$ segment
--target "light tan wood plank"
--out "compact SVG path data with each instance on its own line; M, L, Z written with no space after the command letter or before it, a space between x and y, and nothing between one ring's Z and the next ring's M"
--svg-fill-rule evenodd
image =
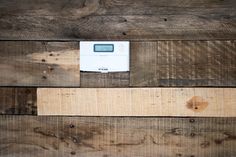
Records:
M62 115L107 116L193 116L216 117L236 117L236 89L232 88L49 88L39 88L37 91L37 95L38 115Z

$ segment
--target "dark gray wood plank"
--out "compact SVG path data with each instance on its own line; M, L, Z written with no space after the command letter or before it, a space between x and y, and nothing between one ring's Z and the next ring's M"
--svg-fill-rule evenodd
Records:
M167 41L145 42L133 42L131 45L131 63L130 82L130 86L236 86L236 50L235 41L233 40L231 41Z
M80 72L80 78L81 80L80 87L94 87L92 88L99 87L128 87L129 85L129 72L125 72L111 73L104 73L86 72Z
M157 11L164 10L167 12L172 11L176 11L176 10L184 12L181 8L197 10L209 8L210 9L220 8L222 9L229 8L233 9L233 5L235 5L235 0L223 0L225 1L217 0L190 0L192 1L186 0L169 0L167 3L166 0L157 0L159 1L151 0L147 1L143 0L136 0L135 2L132 0L72 0L68 1L64 0L59 0L55 1L49 0L20 0L22 1L14 0L1 0L1 7L0 14L4 14L9 13L9 15L16 15L17 12L21 13L25 15L40 15L44 16L49 15L64 15L68 14L75 15L91 12L95 15L132 15L157 14L161 13Z
M11 41L0 41L0 74L0 86L79 86L80 84L79 51L79 42L49 42Z
M20 115L36 115L37 113L37 108L36 101L37 97L36 92L36 88L0 88L0 114L10 114L15 115L13 114Z
M69 0L71 1L63 0L54 1L48 0L39 1L37 0L24 0L20 1L14 0L0 0L0 40L20 40L24 39L29 40L70 40L87 39L114 40L118 39L142 40L150 40L154 39L163 40L171 39L174 40L183 39L187 40L220 39L235 39L236 35L236 2L233 0L191 0L173 0L169 1L161 0L152 0L150 1L140 0L135 1L129 0Z
M92 117L48 117L18 116L0 116L0 156L5 157L13 156L16 157L43 157L41 156L54 157L86 156L93 157L118 157L122 156L127 157L145 157L160 156L171 157L176 156L197 157L201 156L208 157L234 157L236 154L235 146L236 147L236 118L172 118L126 118Z

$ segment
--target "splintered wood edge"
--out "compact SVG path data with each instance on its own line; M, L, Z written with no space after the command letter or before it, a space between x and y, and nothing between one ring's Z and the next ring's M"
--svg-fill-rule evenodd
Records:
M37 88L37 97L38 115L65 115L98 116L173 116L216 117L236 117L236 89L232 88Z

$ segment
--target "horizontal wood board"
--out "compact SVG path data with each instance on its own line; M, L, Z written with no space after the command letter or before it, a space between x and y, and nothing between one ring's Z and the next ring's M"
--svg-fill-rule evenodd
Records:
M131 47L131 61L130 82L130 86L142 87L145 86L151 87L158 86L168 87L169 86L182 86L186 87L197 86L236 86L236 45L235 40L231 41L166 41L144 42L132 42Z
M220 41L216 40L214 41L167 41L131 42L130 63L130 72L112 73L105 74L86 72L80 72L79 63L79 42L58 42L36 41L0 41L1 52L0 57L0 74L0 86L9 86L62 87L138 87L178 87L182 86L187 87L206 86L224 87L229 86L234 87L236 84L236 47L235 40L230 40Z
M83 117L73 117L17 116L0 116L0 157L7 157L11 156L18 157L40 157L44 156L63 157L79 156L100 157L149 157L158 156L171 157L175 156L192 157L234 157L236 154L236 119L234 118L145 118L139 118Z
M113 87L128 87L130 82L130 78L129 74L131 73L127 72L116 72L108 73L90 72L85 72L81 71L80 74L80 81L81 79L80 86L82 88L87 88L85 87L93 88L100 87L98 88Z
M215 117L236 117L236 88L37 88L37 95L38 115L60 115L105 116L192 116Z
M62 42L30 41L0 41L0 80L0 86L64 86L80 86L80 77L79 54L79 42Z
M36 88L0 88L0 114L17 115L36 115L37 113L37 99Z
M40 1L36 0L0 0L0 40L82 40L92 40L96 39L105 40L161 40L200 40L223 39L235 39L236 33L236 4L235 0L172 0L168 1L164 0L138 0L134 2L133 0L90 0L56 0L58 1L44 0Z

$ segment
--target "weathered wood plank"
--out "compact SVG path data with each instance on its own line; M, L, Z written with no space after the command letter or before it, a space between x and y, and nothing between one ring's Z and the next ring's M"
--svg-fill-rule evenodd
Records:
M38 115L72 115L95 116L193 116L216 117L236 117L236 89L232 88L39 88L37 91L37 95Z
M151 86L214 86L236 86L236 45L235 40L231 41L164 41L142 42L132 42L131 47L131 53L132 51L131 59L130 86Z
M0 44L1 49L0 52L0 85L3 86L80 86L80 78L79 55L79 46L78 42L49 42L11 41L1 41Z
M79 87L81 81L81 87L123 87L134 86L138 87L153 86L236 86L236 51L235 40L230 41L167 41L131 42L131 74L127 73L112 73L106 74L82 72L80 81L79 62L79 47L77 42L42 42L20 41L0 41L1 50L0 59L0 72L5 75L0 75L0 86L60 86Z
M208 157L234 157L236 154L235 146L236 148L236 118L230 118L155 118L136 118L82 117L46 117L18 116L0 116L0 157L7 157L11 156L18 157L40 157L45 156L49 157L53 156L60 157L81 156L98 157L118 157L122 156L133 157L149 157L158 156L171 157L176 156L197 157L201 156Z
M169 1L161 0L153 0L149 1L143 0L138 0L134 2L131 0L93 0L89 1L83 0L74 0L70 1L64 0L59 0L55 2L48 0L39 1L35 0L23 0L20 2L16 0L0 0L0 39L15 40L19 40L23 39L30 40L69 39L75 40L82 39L101 39L105 40L128 39L132 40L157 39L186 39L191 40L206 39L235 39L236 35L236 2L233 0L201 0L173 0Z
M125 72L111 73L103 73L85 72L80 72L80 77L81 81L80 83L80 87L128 87L129 85L129 72Z
M32 115L36 115L37 113L36 99L37 97L36 92L36 88L0 88L0 114L23 114L23 115L27 114Z

